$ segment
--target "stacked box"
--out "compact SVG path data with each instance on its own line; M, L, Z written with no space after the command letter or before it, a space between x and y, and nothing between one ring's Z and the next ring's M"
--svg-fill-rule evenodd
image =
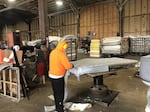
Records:
M90 49L90 57L100 57L100 40L98 39L94 39L96 40L91 40Z

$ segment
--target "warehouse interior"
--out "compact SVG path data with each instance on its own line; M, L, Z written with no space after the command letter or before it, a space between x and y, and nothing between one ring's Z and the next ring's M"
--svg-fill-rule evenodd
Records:
M150 54L150 0L0 0L0 101L0 112L54 112L54 105L55 103L52 94L53 94L51 82L48 76L49 66L49 58L50 54L56 47L60 40L65 40L68 44L68 48L65 52L69 60L74 66L77 72L70 71L65 74L70 73L68 77L65 77L67 98L64 104L66 104L67 112L133 112L150 112L150 107L147 106L148 98L147 94L150 80L149 76ZM44 68L38 67L40 62L44 63ZM89 105L84 108L84 104L88 104Z

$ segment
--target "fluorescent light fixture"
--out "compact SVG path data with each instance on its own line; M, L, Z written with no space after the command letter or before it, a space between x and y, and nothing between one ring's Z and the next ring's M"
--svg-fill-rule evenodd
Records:
M56 0L56 5L61 6L63 5L63 2L59 0L57 2Z

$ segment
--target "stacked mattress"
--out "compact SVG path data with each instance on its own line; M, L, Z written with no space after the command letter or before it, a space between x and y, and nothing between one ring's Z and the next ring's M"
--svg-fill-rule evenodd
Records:
M128 46L129 48L128 43L128 39L127 38L117 37L106 37L108 38L103 38L102 41L102 54L124 54L128 52Z

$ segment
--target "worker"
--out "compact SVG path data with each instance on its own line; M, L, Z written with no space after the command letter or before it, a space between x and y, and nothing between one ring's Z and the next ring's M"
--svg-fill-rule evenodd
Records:
M65 85L64 78L66 71L72 68L73 68L73 64L71 63L70 62L65 52L68 47L68 45L65 40L61 41L57 44L57 45L55 49L51 51L49 58L49 65L50 63L49 70L49 78L50 76L53 91L53 95L54 95L56 111L59 112L64 112L63 102L64 100L64 91Z
M46 60L44 56L44 51L43 53L42 49L44 46L45 45L41 45L39 51L38 49L38 53L36 65L36 69L37 75L39 78L40 83L43 82L41 83L45 84L45 80L46 66Z

